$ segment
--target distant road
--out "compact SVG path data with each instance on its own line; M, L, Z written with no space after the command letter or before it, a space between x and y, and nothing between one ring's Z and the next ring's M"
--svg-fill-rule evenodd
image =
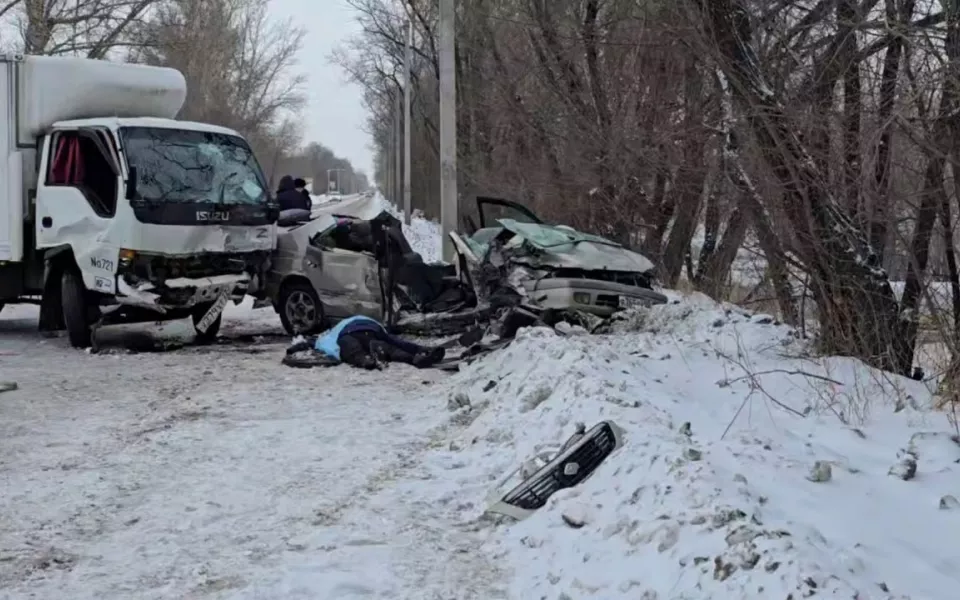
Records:
M364 218L372 218L381 211L376 196L366 197L362 194L353 194L331 199L316 205L312 212L314 216L326 214L339 214ZM329 197L318 197L326 200Z

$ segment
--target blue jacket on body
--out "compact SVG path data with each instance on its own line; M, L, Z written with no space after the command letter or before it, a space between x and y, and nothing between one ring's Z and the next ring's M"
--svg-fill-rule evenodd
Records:
M389 334L384 326L374 319L363 316L354 316L342 320L325 333L318 337L314 345L314 349L330 358L341 361L341 352L339 341L342 335L366 331L372 331L380 334L384 340L412 354L416 354L420 349L417 345Z

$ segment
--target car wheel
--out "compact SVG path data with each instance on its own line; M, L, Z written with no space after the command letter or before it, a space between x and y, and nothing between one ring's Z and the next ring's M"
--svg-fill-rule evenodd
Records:
M197 327L200 322L213 305L214 303L210 303L204 303L196 306L192 313L192 320L194 325L196 336L196 342L203 344L210 343L216 340L222 323L222 311L203 333Z
M297 281L285 285L280 295L279 304L279 312L282 324L288 334L293 335L314 333L323 327L324 315L322 304L315 290L308 283Z
M86 348L91 346L91 325L88 308L87 293L80 274L73 269L68 269L63 273L61 281L61 300L64 323L71 345L76 348Z

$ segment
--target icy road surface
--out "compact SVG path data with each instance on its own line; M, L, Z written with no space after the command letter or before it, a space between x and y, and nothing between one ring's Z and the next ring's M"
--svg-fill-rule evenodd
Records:
M153 325L104 330L106 354L94 355L70 349L65 339L44 338L35 332L36 314L31 308L7 307L0 317L0 380L16 380L20 389L0 396L0 598L88 599L193 598L369 598L498 597L484 589L480 553L464 552L468 539L415 503L372 502L398 478L417 478L415 456L432 442L429 430L445 417L430 392L444 375L396 365L383 374L350 369L300 370L279 365L286 343L273 310L229 310L221 335L242 339L244 333L274 333L257 341L156 353L125 353L119 348L159 330ZM190 337L187 321L162 326L160 338ZM381 563L350 564L353 549L377 553Z

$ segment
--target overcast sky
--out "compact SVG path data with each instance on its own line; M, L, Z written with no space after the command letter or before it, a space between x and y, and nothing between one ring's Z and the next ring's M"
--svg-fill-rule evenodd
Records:
M296 68L308 78L306 85L307 104L303 112L304 142L316 141L322 143L340 156L348 159L355 168L365 171L370 178L373 174L373 161L369 136L364 132L366 113L362 103L362 93L358 86L346 83L343 71L329 61L330 54L338 45L360 30L353 10L342 0L271 0L271 15L279 20L291 17L296 18L296 24L306 28L307 32Z
M342 42L359 32L361 26L356 22L355 12L342 0L271 0L271 16L281 22L291 16L296 25L304 27L307 31L295 70L307 76L306 91L307 104L303 112L304 143L315 141L322 143L340 156L348 159L355 168L365 171L370 178L373 174L373 154L369 146L370 138L363 130L366 124L366 113L362 104L362 93L358 86L347 83L343 71L329 60L332 51ZM0 38L12 39L17 33L9 21L0 25Z

